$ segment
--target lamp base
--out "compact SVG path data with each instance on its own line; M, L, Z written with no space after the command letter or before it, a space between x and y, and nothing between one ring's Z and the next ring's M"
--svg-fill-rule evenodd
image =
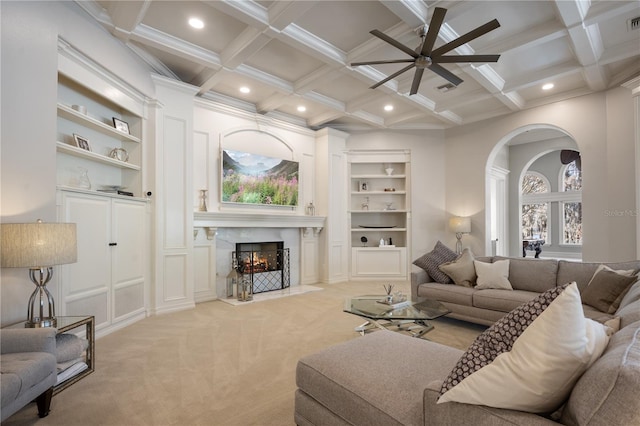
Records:
M54 316L54 318L43 318L41 319L37 318L32 319L34 320L29 320L25 322L25 328L36 328L57 327L57 320Z
M462 252L462 240L461 242L462 237L462 233L456 233L456 239L457 237L456 246L456 254L460 255Z
M57 323L55 315L55 305L53 297L46 287L46 285L50 280L53 274L53 267L45 268L31 268L29 272L31 281L35 284L36 288L30 297L28 306L27 319L25 323L25 328L33 328L56 327ZM48 316L45 316L45 300L48 308Z

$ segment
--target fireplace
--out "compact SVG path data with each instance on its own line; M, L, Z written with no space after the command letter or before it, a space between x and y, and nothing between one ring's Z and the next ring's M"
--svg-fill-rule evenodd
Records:
M290 287L290 262L289 249L284 247L284 241L277 241L273 242L258 242L236 243L236 250L231 254L235 265L237 265L237 272L247 279L251 282L254 294L277 290L281 290Z

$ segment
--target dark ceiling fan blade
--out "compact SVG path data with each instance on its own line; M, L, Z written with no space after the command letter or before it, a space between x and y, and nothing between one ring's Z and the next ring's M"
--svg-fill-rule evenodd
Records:
M401 59L397 60L384 60L376 61L360 62L356 62L349 64L352 66L372 65L377 64L386 64L399 63L403 63L414 62L414 59Z
M495 19L475 29L440 47L436 49L432 52L432 57L442 55L458 47L499 27L500 25L497 19Z
M443 8L436 7L432 16L421 50L421 55L426 56L430 55L438 35L446 14L447 10Z
M447 80L452 84L457 86L464 81L443 67L433 62L429 67L429 69Z
M418 58L418 54L413 50L401 43L390 37L378 30L371 30L370 33L397 48L401 50L414 58Z
M415 67L415 63L412 63L406 67L390 75L386 78L382 80L370 87L372 89L374 89L405 72L414 67Z
M573 150L561 150L560 156L561 158L561 163L564 165L569 164L574 161L580 158L580 152Z
M424 70L424 68L417 68L415 73L410 91L410 95L413 95L417 93L423 74Z
M499 54L490 54L486 55L467 55L445 56L439 56L431 59L433 61L439 63L447 63L470 62L497 62L500 56Z

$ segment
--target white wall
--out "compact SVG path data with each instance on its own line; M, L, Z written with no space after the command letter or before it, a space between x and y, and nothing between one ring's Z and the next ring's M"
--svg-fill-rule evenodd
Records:
M444 132L435 130L417 132L381 131L353 134L348 138L346 146L347 150L358 149L411 149L411 195L412 225L411 252L407 254L411 261L431 250L439 239L450 247L455 247L455 235L449 232L447 227L448 215L445 209L445 151Z
M102 64L142 92L152 95L153 89L148 72L133 56L129 50L98 26L86 20L84 13L72 2L4 2L0 3L1 27L1 135L1 222L31 222L39 218L52 222L56 220L55 184L56 180L56 118L58 37L62 37L97 62ZM1 319L3 325L25 319L28 298L34 287L30 282L27 269L4 269L0 271ZM54 280L48 287L56 297L58 291L55 281L57 276L54 270Z
M485 215L485 175L487 162L494 147L509 140L516 129L535 124L548 124L562 129L575 140L582 155L583 170L590 170L583 177L583 221L584 231L583 260L588 261L629 260L638 258L635 249L635 225L632 220L607 217L606 210L616 210L635 209L635 186L633 152L634 137L633 120L630 115L633 110L631 91L626 89L614 89L607 92L598 93L523 111L506 116L446 130L446 209L452 212L463 210L473 214L472 223L473 232L468 238L475 253L484 253ZM608 120L616 124L613 131Z

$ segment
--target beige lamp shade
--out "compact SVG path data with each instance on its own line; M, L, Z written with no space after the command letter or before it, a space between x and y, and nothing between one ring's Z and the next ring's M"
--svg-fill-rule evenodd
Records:
M470 233L471 229L471 222L469 217L452 217L449 221L449 225L451 230L456 233Z
M1 243L0 263L2 267L18 268L22 267L29 268L40 268L63 264L73 263L77 261L77 246L76 223L43 223L39 221L35 223L6 223L0 225Z

